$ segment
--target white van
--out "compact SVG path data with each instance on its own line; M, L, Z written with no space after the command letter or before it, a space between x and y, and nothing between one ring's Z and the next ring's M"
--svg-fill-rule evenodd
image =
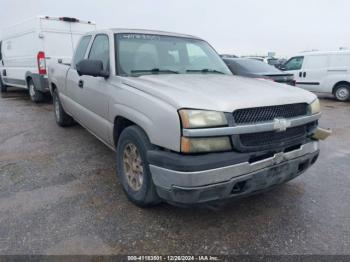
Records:
M41 102L44 98L44 93L49 92L47 77L47 69L50 62L59 59L70 62L75 47L83 33L97 29L95 23L88 21L82 21L74 18L64 17L59 18L44 16L39 16L10 27L3 31L2 38L0 44L0 86L2 92L7 92L7 86L13 86L28 89L31 98L33 102Z
M350 99L350 51L342 51L316 52L307 52L290 58L280 69L293 74L296 81L296 86L300 87L307 90L318 93L328 93L332 94L340 101L345 101Z

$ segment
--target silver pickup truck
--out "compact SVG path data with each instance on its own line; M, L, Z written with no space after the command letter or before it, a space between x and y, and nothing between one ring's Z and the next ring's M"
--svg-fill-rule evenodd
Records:
M140 206L150 206L164 201L180 205L198 204L250 195L290 180L304 172L317 160L319 153L319 139L327 138L328 132L318 127L318 120L321 114L319 101L314 94L295 87L275 83L271 81L233 76L221 58L207 42L194 36L155 31L118 29L112 29L88 33L82 37L70 65L59 63L49 65L49 83L54 103L55 119L59 126L68 126L77 121L116 153L117 174L128 199Z

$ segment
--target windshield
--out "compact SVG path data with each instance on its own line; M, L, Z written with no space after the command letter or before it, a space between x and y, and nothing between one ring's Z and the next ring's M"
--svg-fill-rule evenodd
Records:
M115 34L116 44L116 57L118 72L121 75L128 75L135 76L147 74L190 74L197 73L206 74L210 73L217 74L224 74L231 75L231 73L225 64L216 52L204 41L196 39L169 36L165 36L145 34Z
M268 64L267 63L252 59L236 59L238 60L233 60L238 64L239 64L242 69L246 72L251 73L281 73L281 71L280 71L273 66L272 66Z

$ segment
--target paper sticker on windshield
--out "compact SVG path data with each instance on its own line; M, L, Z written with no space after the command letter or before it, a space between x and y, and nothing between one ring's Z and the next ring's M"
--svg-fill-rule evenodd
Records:
M143 34L121 34L120 33L119 38L126 39L132 39L149 40L160 40L161 38L161 37L157 35Z

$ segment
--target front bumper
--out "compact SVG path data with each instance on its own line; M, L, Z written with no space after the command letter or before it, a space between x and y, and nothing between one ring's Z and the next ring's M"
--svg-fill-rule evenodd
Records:
M163 159L158 151L157 155L157 162L151 150L149 155L150 169L153 181L157 189L158 194L161 198L170 202L181 204L196 204L218 200L245 196L270 187L287 181L301 174L315 162L319 153L318 141L311 141L292 151L275 153L270 156L262 154L252 158L247 154L236 154L235 158L230 160L234 163L228 165L223 154L215 161L205 155L196 157L199 162L203 161L199 158L204 158L204 162L208 162L213 168L201 169L209 165L205 163L197 165L186 165L186 158L192 163L194 159L190 156L181 156L181 160L175 158L169 161L169 153L164 153ZM181 163L182 160L185 165L185 171ZM193 171L193 167L197 169Z

